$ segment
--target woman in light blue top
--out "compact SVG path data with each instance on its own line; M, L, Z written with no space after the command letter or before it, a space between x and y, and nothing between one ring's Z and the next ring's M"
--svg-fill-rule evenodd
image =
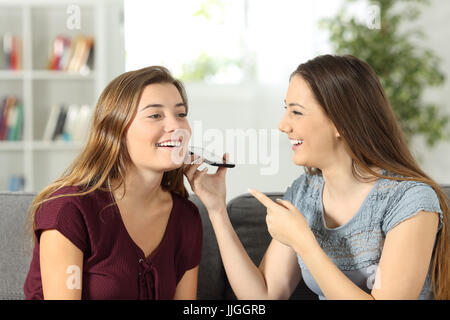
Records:
M446 196L436 183L420 169L410 152L386 95L373 69L366 63L352 56L340 56L324 55L304 63L292 74L286 96L286 112L278 127L292 142L294 164L306 167L306 172L293 182L287 190L283 200L273 201L257 190L248 190L267 207L266 221L272 240L258 268L251 261L233 229L226 212L225 197L225 168L219 168L215 174L197 171L199 163L185 167L185 173L194 191L206 206L216 235L227 276L237 297L241 299L288 299L302 277L307 285L322 299L450 299L449 209Z

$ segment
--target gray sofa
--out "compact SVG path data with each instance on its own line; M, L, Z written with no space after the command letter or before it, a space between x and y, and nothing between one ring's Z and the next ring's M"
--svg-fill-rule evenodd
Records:
M266 216L266 208L250 194L245 194L235 198L228 202L227 209L233 226L237 234L247 251L250 257L257 266L259 264L270 242L271 237L267 230L265 218ZM236 298L229 284L224 270L219 251L218 246L206 209L197 197L194 195L189 199L196 204L200 211L202 218L204 237L203 241L202 258L199 268L199 279L197 295L198 299L221 299L231 300ZM302 280L292 295L290 299L303 300L316 300L317 296L309 290L305 283ZM273 200L283 197L283 193L265 193Z
M0 193L0 300L11 299L23 299L23 285L30 263L32 248L24 239L24 222L27 210L35 195L31 193ZM207 300L236 299L227 280L220 256L217 243L205 208L195 195L191 195L190 199L198 206L202 218L203 228L203 242L202 259L199 270L198 299ZM244 194L230 201L227 206L231 221L239 237L250 256L255 263L259 263L269 243L271 238L267 231L265 220L265 208L249 194ZM309 300L318 298L306 286L302 280L290 298ZM282 197L283 193L266 193L273 199ZM450 199L450 186L444 186L444 189Z

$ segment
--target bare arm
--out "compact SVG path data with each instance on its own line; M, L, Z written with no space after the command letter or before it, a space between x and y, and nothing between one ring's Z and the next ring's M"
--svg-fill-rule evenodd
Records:
M319 247L313 245L301 256L306 265L327 299L417 299L424 284L429 267L438 224L438 218L437 213L423 212L401 223L388 232L376 275L374 287L370 294L363 291L341 272Z
M293 249L274 239L273 238L263 258L259 267L260 271L265 275L267 290L269 299L289 299L301 279L301 271L297 260L297 256Z
M288 201L284 200L273 201L262 193L256 190L251 190L252 194L263 204L267 207L268 214L266 220L269 231L273 238L293 248L301 257L303 261L327 299L418 299L424 283L430 264L439 219L436 213L423 211L401 223L387 233L372 292L368 294L351 281L334 263L319 245L305 218L297 208Z
M234 293L238 299L285 299L289 298L301 278L300 269L298 265L295 252L290 248L276 241L272 241L263 259L259 268L251 260L231 225L226 208L226 191L225 182L226 168L220 167L215 174L207 174L205 170L201 172L197 170L201 162L185 166L185 174L193 190L201 200L207 209L218 243L225 270ZM228 157L224 156L225 162Z
M415 216L401 223L388 232L386 238L377 274L379 285L374 287L371 294L375 299L417 299L421 293L429 268L437 230L439 218L437 213L423 211Z
M259 268L253 263L239 239L232 226L226 211L221 214L210 214L211 221L215 232L225 270L231 286L235 294L238 299L288 299L300 281L301 276L300 269L298 265L295 252L290 248L273 239L261 262Z
M82 286L83 254L81 250L77 247L57 230L45 230L40 237L40 263L42 284L44 299L73 300L81 300Z
M197 291L198 275L198 271L199 267L197 266L185 272L185 273L179 282L175 291L174 300L196 300Z

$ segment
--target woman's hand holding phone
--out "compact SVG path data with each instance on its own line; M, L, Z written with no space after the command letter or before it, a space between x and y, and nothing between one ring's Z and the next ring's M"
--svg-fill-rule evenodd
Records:
M226 175L227 167L220 167L219 166L215 174L207 174L208 168L206 168L201 171L197 170L199 166L203 163L203 158L193 155L195 156L191 156L192 163L184 166L184 173L188 180L194 193L198 196L205 206L210 215L220 211L226 212ZM226 153L222 156L225 163L228 157Z

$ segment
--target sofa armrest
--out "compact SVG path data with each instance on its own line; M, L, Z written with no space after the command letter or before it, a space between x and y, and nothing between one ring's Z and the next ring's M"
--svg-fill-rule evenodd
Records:
M29 207L36 194L21 192L1 192L0 195L0 282L0 300L20 299L24 299L23 287L30 263L32 255L32 242L27 240L32 239L31 235L25 234L25 219Z

